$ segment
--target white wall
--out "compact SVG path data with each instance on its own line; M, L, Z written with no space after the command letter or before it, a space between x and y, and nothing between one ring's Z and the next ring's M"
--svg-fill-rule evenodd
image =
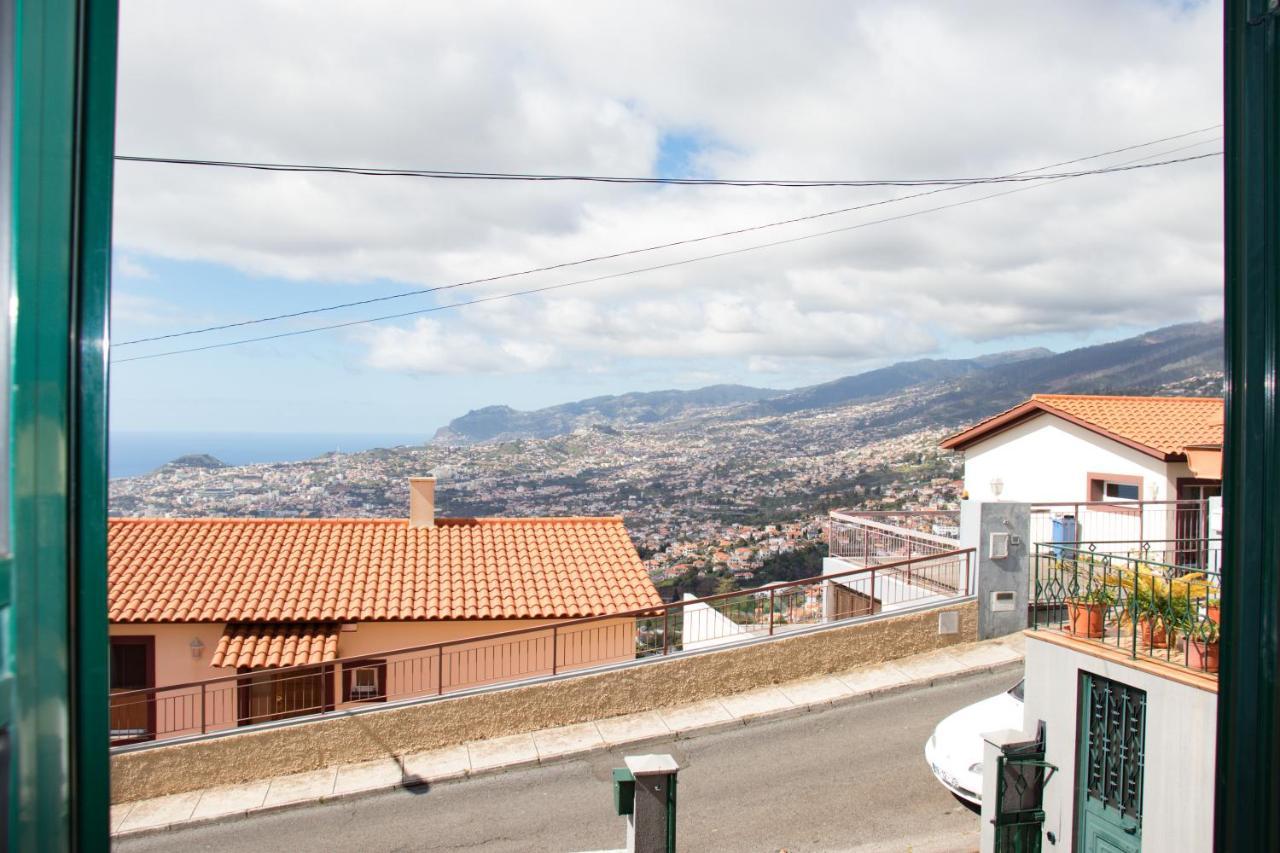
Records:
M1154 853L1196 853L1212 850L1213 788L1217 694L1036 638L1029 632L1026 644L1025 726L1033 732L1038 719L1046 723L1046 761L1059 768L1045 788L1045 832L1056 835L1056 845L1045 844L1044 850L1073 850L1079 672L1083 670L1141 689L1147 692L1147 712L1142 833L1142 849Z
M1176 477L1191 475L1184 464L1171 465L1050 414L1043 413L974 445L965 451L965 487L972 501L1056 502L1088 500L1087 475L1091 472L1143 477L1140 497L1145 500L1168 500L1176 498ZM997 478L1005 484L999 498L992 493L990 483Z
M687 651L712 647L740 642L751 633L749 628L736 623L705 603L686 604L682 609L682 649ZM687 593L682 597L685 602L696 599L695 595Z
M1192 476L1185 463L1167 463L1050 414L1044 413L984 440L965 451L965 486L972 504L996 500L990 485L997 478L1004 484L999 501L1067 504L1089 500L1089 474L1111 474L1142 479L1139 494L1142 500L1168 501L1176 498L1177 478ZM1080 508L1077 519L1082 540L1146 541L1159 551L1161 541L1176 537L1173 504L1148 506L1143 511L1102 509L1096 506ZM1047 541L1051 538L1053 512L1033 512L1030 530L1033 542ZM1071 513L1070 505L1060 509Z
M834 582L863 595L870 595L881 603L882 613L905 609L925 604L940 603L950 599L954 595L941 593L930 587L922 584L909 584L901 574L896 572L876 573L874 591L871 586L872 576L870 572L839 578ZM964 583L961 565L953 558L934 562L922 561L916 565L916 569L927 576L931 566L936 577L942 581ZM823 575L838 574L863 567L837 558L826 557L823 561ZM826 602L832 601L829 589L826 596ZM831 614L827 613L825 618L831 618Z

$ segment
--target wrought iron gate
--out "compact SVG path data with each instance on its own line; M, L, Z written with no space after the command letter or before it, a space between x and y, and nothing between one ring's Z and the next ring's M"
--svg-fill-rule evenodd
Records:
M1079 822L1077 850L1095 850L1100 843L1108 850L1140 851L1144 776L1146 691L1082 671L1080 684L1079 751L1077 795Z
M1042 825L1044 820L1043 803L1043 792L1045 784L1055 768L1045 762L1045 741L1043 723L1033 743L1009 747L997 760L997 779L994 850L998 853L1038 853L1041 849Z

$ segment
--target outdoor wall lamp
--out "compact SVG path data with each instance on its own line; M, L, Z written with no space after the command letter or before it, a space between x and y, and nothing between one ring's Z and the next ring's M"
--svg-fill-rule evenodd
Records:
M990 490L997 499L1001 496L1003 490L1004 484L1001 478L997 477L990 481Z
M199 637L195 637L190 641L189 645L191 652L193 658L198 659L201 657L204 648L204 644Z

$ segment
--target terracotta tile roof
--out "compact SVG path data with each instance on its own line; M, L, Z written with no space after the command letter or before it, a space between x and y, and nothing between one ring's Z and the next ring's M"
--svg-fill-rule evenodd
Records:
M580 617L632 610L662 603L619 517L609 518L489 519L439 519L434 527L410 528L406 520L340 519L110 519L108 542L109 619L114 622L331 622Z
M1002 430L1042 413L1057 415L1098 433L1162 459L1181 458L1186 447L1195 446L1220 446L1223 440L1223 399L1214 397L1152 397L1036 394L1024 403L986 419L971 427L947 438L940 444L943 448L961 450Z
M338 625L330 623L296 624L231 623L226 626L211 660L213 667L246 667L254 669L320 664L337 659Z

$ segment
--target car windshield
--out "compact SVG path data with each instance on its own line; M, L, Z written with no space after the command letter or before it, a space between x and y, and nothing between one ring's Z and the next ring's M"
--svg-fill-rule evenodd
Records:
M1024 685L1025 680L1021 680L1011 688L1007 693L1019 701L1023 701Z

